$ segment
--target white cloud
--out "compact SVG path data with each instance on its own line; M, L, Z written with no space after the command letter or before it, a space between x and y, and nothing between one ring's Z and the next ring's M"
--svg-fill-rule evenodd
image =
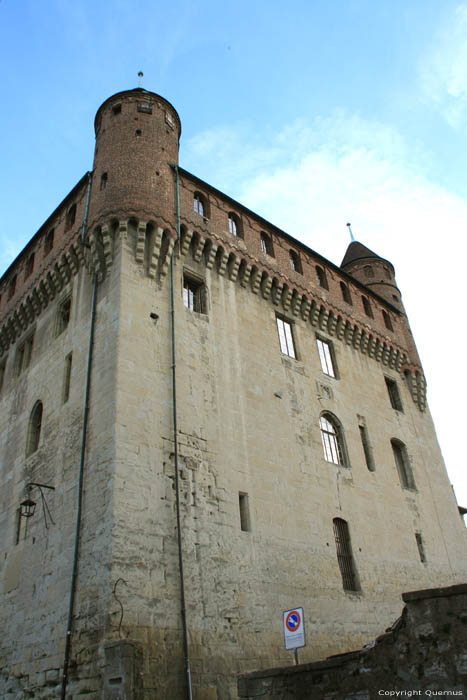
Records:
M461 402L467 391L467 381L456 365L457 354L453 338L463 315L464 281L463 237L467 227L467 201L430 181L410 157L411 149L393 128L340 112L327 119L299 120L274 137L261 133L254 135L252 127L224 128L202 133L186 145L182 164L339 265L349 241L346 223L350 221L356 238L381 255L393 262L429 384L429 398L443 452L460 501L467 505L467 480L464 473L463 414ZM417 164L425 159L416 154ZM452 382L453 373L455 377L455 394ZM446 374L447 364L452 372Z
M433 103L452 127L459 128L465 124L467 110L467 4L460 4L455 9L453 13L448 16L435 37L432 45L420 64L421 87L425 101Z

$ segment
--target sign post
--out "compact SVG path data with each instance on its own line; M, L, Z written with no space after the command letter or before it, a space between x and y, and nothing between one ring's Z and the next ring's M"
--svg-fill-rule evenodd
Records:
M303 609L302 607L298 607L283 612L283 622L285 649L288 650L293 649L294 653L295 663L298 664L298 648L302 647L306 645L305 636L305 630Z

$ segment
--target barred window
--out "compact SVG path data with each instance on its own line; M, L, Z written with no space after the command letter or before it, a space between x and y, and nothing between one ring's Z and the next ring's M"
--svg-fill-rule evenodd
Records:
M342 578L343 588L348 591L355 591L359 590L358 586L354 562L352 552L350 536L348 525L346 521L340 518L334 518L333 525L337 557L338 563Z

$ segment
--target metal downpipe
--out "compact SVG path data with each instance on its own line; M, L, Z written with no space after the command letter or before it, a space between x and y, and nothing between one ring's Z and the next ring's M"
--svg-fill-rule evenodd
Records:
M180 508L180 494L178 460L178 434L176 380L175 328L174 283L174 267L175 245L171 256L170 271L170 293L171 315L172 385L173 430L174 448L174 458L175 480L177 533L181 596L181 613L183 633L183 642L187 681L188 700L192 700L192 690L188 632L187 625L183 557ZM180 198L179 175L177 164L170 164L175 173L176 187L177 222L177 241L180 242Z

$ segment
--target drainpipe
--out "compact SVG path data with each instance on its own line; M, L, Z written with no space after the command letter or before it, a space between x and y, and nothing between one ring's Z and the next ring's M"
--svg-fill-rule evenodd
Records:
M79 473L78 482L78 499L75 534L74 552L72 570L66 637L61 692L61 700L66 700L66 692L68 680L68 673L71 645L71 638L78 567L81 526L84 471L87 431L92 363L95 323L97 291L98 282L96 273L94 273L93 284L93 292L91 313L89 342L83 418ZM85 244L85 236L92 175L88 172L88 188L86 206L81 238L82 243Z
M181 611L183 634L183 642L187 682L188 699L192 700L192 689L186 609L182 542L180 508L180 494L178 460L178 430L177 413L175 341L174 285L174 267L175 245L171 256L170 271L170 288L171 322L172 378L172 401L173 423L174 455L176 506L177 535L181 596ZM174 171L176 184L177 230L177 241L180 242L180 192L178 167L174 164L169 164Z

